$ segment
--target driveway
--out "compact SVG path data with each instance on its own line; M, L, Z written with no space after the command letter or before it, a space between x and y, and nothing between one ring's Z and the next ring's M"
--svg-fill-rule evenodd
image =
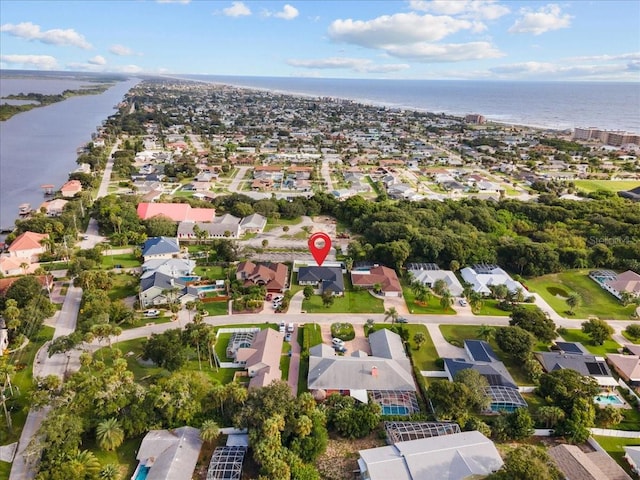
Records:
M383 297L377 296L377 298L382 298L384 306L385 311L390 309L393 306L400 315L404 315L409 314L409 310L403 297Z
M347 350L346 355L350 355L354 352L360 350L365 352L371 356L371 350L368 339L364 336L364 324L352 324L355 331L355 336L353 340L343 342ZM321 328L323 343L332 346L331 323L321 324Z
M298 335L298 325L294 325L294 330L291 336L291 355L289 368L288 383L294 396L297 396L298 384L299 371L300 363L300 356L301 348L297 341Z
M435 324L427 324L426 326L440 358L467 358L464 348L456 347L445 340L440 330L439 325Z

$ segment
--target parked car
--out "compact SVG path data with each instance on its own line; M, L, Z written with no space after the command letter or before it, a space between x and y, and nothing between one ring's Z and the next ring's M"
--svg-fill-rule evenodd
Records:
M146 317L156 317L160 315L160 311L156 309L145 310L144 315Z
M291 334L289 333L287 333L285 337L285 341L287 342L291 342Z
M459 305L465 307L463 306L467 306L467 301L464 299L460 299L459 301Z
M404 317L400 317L395 321L398 323L408 323L408 319Z
M332 344L335 346L344 346L344 341L338 338L333 338L332 340Z
M279 325L279 332L284 333L285 333L286 327L284 322L281 322Z
M282 295L277 295L272 299L275 301L282 301L284 298L284 296Z
M294 323L289 323L287 327L287 332L292 333L294 332Z
M347 348L343 345L334 345L333 347L335 351L335 352L339 353L343 353L343 354L347 352Z

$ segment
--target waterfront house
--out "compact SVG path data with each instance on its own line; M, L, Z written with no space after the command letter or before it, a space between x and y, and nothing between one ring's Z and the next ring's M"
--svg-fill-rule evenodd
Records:
M38 257L47 250L46 244L44 241L49 239L49 235L27 231L18 236L10 245L8 248L9 255L30 264L38 261Z
M82 191L82 183L78 180L69 180L62 186L60 190L63 197L73 197Z
M63 199L56 199L48 201L41 204L38 210L43 212L49 217L56 217L60 216L63 212L64 208L68 201Z

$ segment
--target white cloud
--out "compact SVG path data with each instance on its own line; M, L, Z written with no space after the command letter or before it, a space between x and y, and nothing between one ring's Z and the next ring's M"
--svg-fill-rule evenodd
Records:
M282 11L278 12L274 14L275 17L287 20L291 20L297 17L299 14L298 10L294 7L288 4L285 4Z
M385 49L387 53L396 57L411 59L420 62L455 62L495 58L499 58L505 56L502 52L487 42L470 42L459 44L447 44L417 43L410 45L404 45L390 46Z
M489 69L492 73L496 74L502 78L531 78L558 79L603 80L614 79L621 80L626 73L632 72L633 68L632 63L628 65L622 64L616 64L604 65L599 63L595 64L590 64L572 65L564 63L538 62L532 61L499 66Z
M87 42L84 36L71 29L54 29L42 31L39 25L36 25L30 22L25 22L17 24L5 24L0 27L0 32L6 32L14 36L31 41L41 41L42 43L67 46L75 46L84 49L92 49L91 44Z
M232 6L223 9L224 15L232 17L248 16L251 15L251 11L244 3L240 1L235 1L237 2L232 2Z
M434 0L430 1L420 0L412 0L409 2L411 10L434 12L432 13L447 15L459 15L464 17L482 20L494 20L507 14L511 11L507 6L502 5L495 0Z
M556 4L549 4L534 11L528 8L524 8L520 10L521 18L516 20L515 24L507 31L510 33L530 33L537 35L550 31L570 27L572 17L568 14L563 14L560 7Z
M629 60L640 60L640 52L633 52L629 53L614 55L607 55L587 56L573 57L567 60L572 61L606 61Z
M302 59L293 59L287 60L287 64L292 66L313 69L345 69L352 70L356 72L377 73L387 73L405 70L411 67L407 64L375 64L372 60L340 57L328 57L330 58L304 60Z
M412 12L381 16L372 20L364 21L348 19L344 20L336 20L330 25L328 33L330 38L336 41L354 44L370 48L378 48L390 45L410 44L420 41L436 41L461 30L471 29L475 26L470 21L456 19L446 16L419 15Z
M0 62L20 66L26 69L34 68L41 70L52 70L57 68L57 62L54 57L47 55L0 55Z
M107 63L105 58L104 57L100 55L97 55L88 60L89 63L93 65L104 65Z
M109 48L109 52L115 55L122 56L127 56L134 55L134 51L128 47L118 44L114 44Z

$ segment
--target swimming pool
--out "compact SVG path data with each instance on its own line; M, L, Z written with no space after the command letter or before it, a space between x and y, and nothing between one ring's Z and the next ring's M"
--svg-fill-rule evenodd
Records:
M205 286L200 286L196 287L199 293L201 292L214 291L218 290L218 287L215 285L203 285Z
M600 405L604 405L621 406L625 404L625 403L618 395L614 394L601 394L594 397L594 402Z
M132 480L145 480L147 477L150 467L140 464L139 464L134 477L132 477Z
M198 276L184 276L179 279L186 283L187 282L191 282L200 280L200 277Z
M382 405L382 415L409 415L410 412L408 407L401 405Z

